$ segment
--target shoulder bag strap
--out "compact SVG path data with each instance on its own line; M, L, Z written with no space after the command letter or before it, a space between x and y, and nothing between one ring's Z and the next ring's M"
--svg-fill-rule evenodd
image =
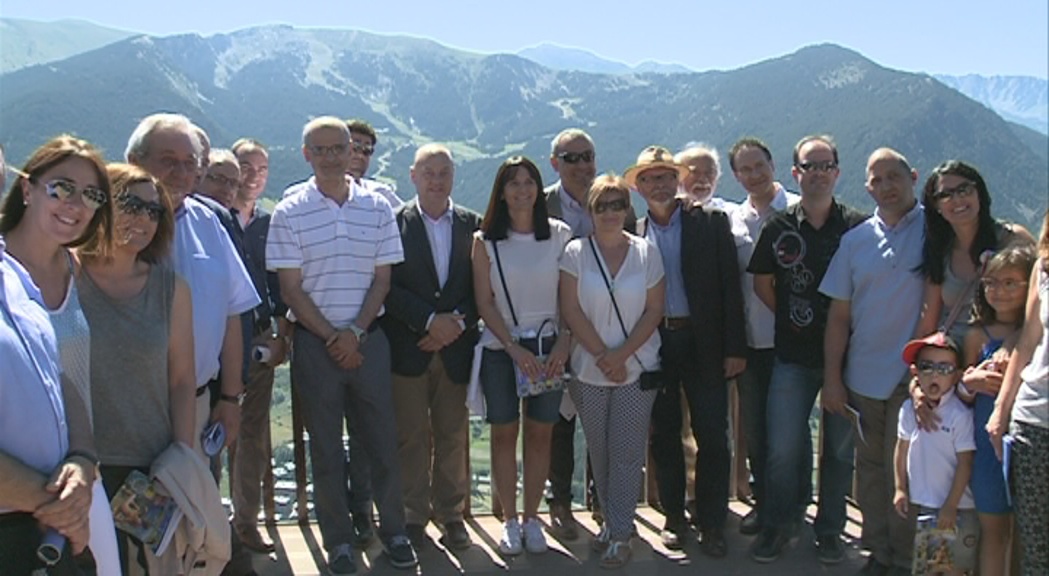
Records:
M492 239L492 244L493 250L495 257L501 284L506 298L515 327L518 327L518 323L512 302L512 301L505 278L497 245L497 240Z
M588 240L596 261L598 267L607 289L619 323L625 338L629 339L629 334L626 328L614 294L613 288L601 262L601 259L591 235ZM644 365L637 356L635 352L631 354L643 370L647 370Z

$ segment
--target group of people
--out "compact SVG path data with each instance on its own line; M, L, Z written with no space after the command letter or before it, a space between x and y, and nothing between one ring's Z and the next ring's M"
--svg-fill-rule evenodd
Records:
M41 527L69 542L59 563L71 571L93 560L99 574L167 573L203 565L208 573L251 574L249 551L274 550L256 526L262 476L270 455L268 414L275 367L290 357L292 384L308 429L317 521L332 574L355 574L354 550L379 539L392 566L411 569L433 521L445 547L459 551L473 545L463 517L469 495L468 419L471 409L491 424L491 493L504 526L497 547L506 556L547 551L546 531L568 541L580 536L571 503L576 419L584 431L598 532L591 542L602 567L627 564L646 454L653 456L665 547L681 550L695 527L703 554L724 558L730 482L729 382L735 380L755 506L740 524L757 562L774 562L798 533L813 492L809 418L818 394L823 408L818 513L813 527L819 561L833 565L846 557L842 535L855 467L868 574L910 573L917 516L933 514L940 528L958 530L953 566L985 574L1046 573L1049 440L1046 316L1049 309L1049 211L1037 248L1026 229L993 219L988 187L974 167L955 160L937 166L917 197L918 174L895 149L877 149L866 162L866 187L878 209L869 216L835 199L839 152L830 136L806 136L794 147L792 169L800 195L777 183L772 153L760 139L742 138L728 152L729 167L748 195L738 206L716 196L721 160L712 146L646 147L623 175L597 175L595 142L581 129L566 129L552 139L549 163L560 179L546 188L536 162L516 155L499 165L483 216L451 201L456 166L450 147L430 143L417 148L409 176L417 195L406 202L366 173L378 139L367 122L319 116L302 128L302 152L313 176L286 189L271 216L258 205L268 177L268 150L250 137L215 150L204 131L179 114L144 118L129 139L124 162L110 164L86 141L62 135L38 149L16 175L0 209L0 355L6 368L0 386L0 562L25 574L36 568ZM159 556L115 528L107 503L136 469L175 485L166 488L195 496L186 538ZM234 514L226 525L213 475L215 428L229 452ZM697 444L693 470L687 470L682 425ZM1003 436L1013 472L1008 482L1001 472ZM645 202L642 218L632 208L632 190ZM549 485L547 528L538 516ZM1009 555L1014 515L1019 553ZM516 459L523 420L522 467ZM685 493L694 475L694 504Z

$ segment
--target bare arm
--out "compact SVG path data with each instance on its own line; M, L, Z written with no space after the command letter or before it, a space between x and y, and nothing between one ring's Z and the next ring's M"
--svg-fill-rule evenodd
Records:
M957 452L957 466L950 491L940 511L938 519L938 527L946 529L956 526L957 508L960 500L969 484L972 473L975 451Z
M173 440L183 443L192 448L195 444L196 418L195 395L196 390L195 373L194 345L192 329L192 306L189 288L183 279L176 277L172 313L172 322L168 350L169 409L172 426Z
M943 309L942 290L942 285L934 283L926 277L923 297L922 314L914 334L915 338L922 338L936 331L938 327L937 325Z
M325 318L319 309L302 288L302 273L300 268L283 268L278 270L278 278L280 282L281 295L285 303L293 313L297 323L302 325L313 334L326 341L336 333L334 326Z
M39 507L55 498L44 489L48 480L47 477L0 450L0 507L25 512L33 512Z
M367 330L377 316L390 290L391 282L391 265L380 265L375 267L373 279L362 305L354 322L358 327Z
M754 274L753 279L753 289L759 300L774 313L776 308L775 282L773 274Z
M565 271L561 271L559 288L560 312L564 322L571 330L576 341L592 356L597 358L603 355L608 349L581 308L578 297L578 281L576 277Z
M226 396L238 396L243 392L244 386L242 375L244 352L243 348L242 327L240 315L232 315L227 317L224 337L220 357L221 395ZM226 431L226 448L235 441L239 431L240 419L240 407L237 403L220 398L211 413L211 421L221 421Z
M646 298L644 311L630 332L625 342L614 350L615 355L622 357L623 362L647 341L658 327L663 318L665 302L665 281L661 278L658 283L646 290Z
M909 441L898 438L896 444L894 455L894 473L895 485L894 506L898 514L904 518L908 518L909 496L909 490L906 466L909 449Z
M851 332L851 301L845 300L833 299L829 307L824 343L825 364L824 371L824 382L821 394L821 402L824 409L845 416L846 414L845 406L848 402L848 397L843 378L843 372L846 353Z

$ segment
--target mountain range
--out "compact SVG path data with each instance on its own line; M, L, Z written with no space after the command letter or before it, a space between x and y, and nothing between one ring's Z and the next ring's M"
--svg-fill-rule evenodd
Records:
M160 110L183 112L209 132L216 146L228 145L239 136L258 137L271 147L270 197L278 197L283 186L310 175L299 151L302 124L321 114L364 118L378 128L380 141L371 167L378 177L400 184L402 198L414 195L407 174L415 148L424 142L447 142L457 158L455 201L479 210L485 207L497 165L509 155L524 154L536 160L548 181L556 177L546 161L552 136L565 127L583 127L596 139L599 169L622 172L645 146L656 143L675 149L699 139L725 150L742 135L760 135L774 151L778 177L789 184L792 145L802 136L820 131L834 134L840 150L842 173L838 189L845 201L866 208L873 206L862 186L865 158L875 148L889 144L906 154L923 176L945 158L964 158L979 167L991 186L997 215L1037 227L1049 193L1049 143L1044 134L1006 121L983 105L927 75L889 70L848 49L824 44L728 72L598 74L552 69L514 54L483 55L449 48L429 40L352 31L263 26L215 36L182 35L165 37L131 36L46 63L15 68L0 75L0 129L14 165L50 136L69 131L98 143L112 160L120 157L133 126L144 116ZM730 173L722 177L719 194L739 200L744 193Z

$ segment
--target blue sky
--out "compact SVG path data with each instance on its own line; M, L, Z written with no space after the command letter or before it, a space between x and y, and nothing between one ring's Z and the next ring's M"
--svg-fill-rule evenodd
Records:
M902 70L957 74L1049 76L1049 3L1045 0L883 0L863 3L847 0L774 1L670 0L659 1L527 0L522 2L488 1L309 0L301 1L273 0L179 0L169 3L116 0L0 0L0 16L41 20L65 18L86 19L102 25L158 35L194 32L209 35L267 23L281 23L311 27L354 28L373 32L427 37L453 47L480 52L513 52L545 41L583 48L608 58L633 64L646 60L681 63L698 70L730 69L791 52L806 45L829 41L856 50L882 65Z

